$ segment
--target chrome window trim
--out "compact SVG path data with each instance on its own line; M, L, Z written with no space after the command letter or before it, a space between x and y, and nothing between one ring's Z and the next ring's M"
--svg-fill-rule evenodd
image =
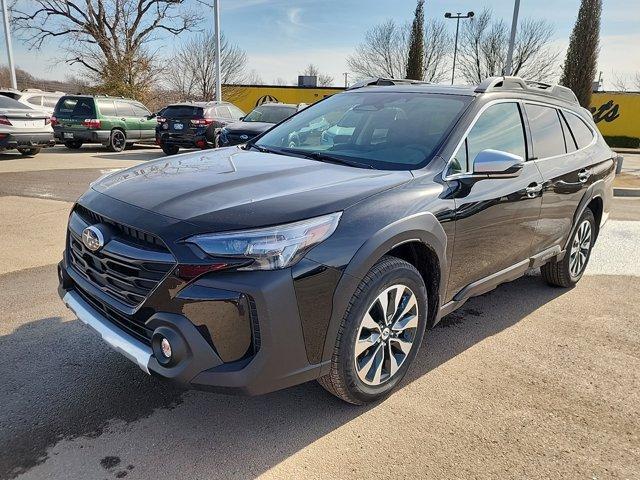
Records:
M491 106L502 103L531 104L545 106L566 112L569 114L577 116L580 120L584 122L591 132L593 137L590 144L575 151L554 156L541 158L536 158L531 161L535 162L559 158L578 153L591 147L597 143L598 135L590 125L576 113L565 107L542 101L514 98L507 99L498 99L490 101L483 105L474 117L468 128L465 131L446 164L442 172L443 178L446 181L477 176L470 170L453 174L447 174L455 155L482 114Z

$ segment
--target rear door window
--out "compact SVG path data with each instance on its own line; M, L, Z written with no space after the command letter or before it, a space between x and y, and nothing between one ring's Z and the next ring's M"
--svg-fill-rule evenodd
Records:
M125 117L134 117L136 116L133 109L132 105L128 102L116 100L115 105L118 116Z
M566 149L567 153L575 152L578 148L576 144L575 140L564 117L560 115L561 124L565 142Z
M104 116L116 116L117 114L114 104L113 100L101 99L96 101L100 113Z
M592 142L594 135L592 131L581 118L574 114L565 111L563 114L569 125L572 134L579 149L588 146Z
M58 103L56 107L56 116L60 117L89 119L95 117L94 98L72 97L63 97Z
M555 108L540 105L530 104L525 104L525 108L529 122L532 138L534 156L538 159L540 159L566 154L565 143L558 113Z

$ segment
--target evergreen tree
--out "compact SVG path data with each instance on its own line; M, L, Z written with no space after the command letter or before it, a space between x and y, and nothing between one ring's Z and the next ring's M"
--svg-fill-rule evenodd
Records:
M409 79L422 80L424 73L424 0L418 0L411 29L409 41L409 46L407 60L406 77Z
M571 35L560 83L572 89L576 95L580 104L589 109L594 80L597 72L597 62L599 51L599 41L602 0L582 0L575 25Z

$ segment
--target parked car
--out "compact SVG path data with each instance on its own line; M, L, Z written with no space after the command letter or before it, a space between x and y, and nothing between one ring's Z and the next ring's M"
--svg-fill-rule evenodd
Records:
M195 386L259 394L317 379L324 388L349 403L360 404L378 400L398 385L414 360L426 330L473 297L521 276L531 268L541 268L543 280L555 287L571 287L581 279L598 235L609 216L616 156L606 144L591 117L568 88L527 82L515 77L497 77L468 88L386 80L387 86L365 86L337 94L314 104L245 145L160 160L110 174L93 185L77 202L69 218L67 246L59 270L62 301L85 323L99 332L104 340L147 372ZM335 125L350 110L360 116L347 140L326 145L314 125ZM288 140L302 131L313 132L293 149Z
M25 156L33 156L40 152L41 148L54 145L53 132L50 122L50 117L44 112L35 110L27 105L5 96L0 96L0 152L8 150L15 149Z
M256 107L248 114L236 122L227 125L221 129L218 139L218 146L230 146L245 143L260 134L303 109L308 105L303 104L266 103Z
M169 105L163 109L162 115L157 117L156 136L156 143L161 146L164 152L168 155L177 154L180 148L211 148L215 146L217 130L230 123L235 122L244 116L244 112L231 103L227 102L190 102Z
M18 101L36 110L44 112L51 116L53 115L54 109L58 101L64 94L64 92L49 92L38 89L27 89L23 90L7 89L0 90L0 95L8 97Z
M54 111L52 122L56 139L63 143L68 148L73 150L80 149L84 143L101 143L112 152L121 152L129 145L136 143L148 143L153 142L156 122L155 117L143 104L135 100L101 95L65 95L59 99Z

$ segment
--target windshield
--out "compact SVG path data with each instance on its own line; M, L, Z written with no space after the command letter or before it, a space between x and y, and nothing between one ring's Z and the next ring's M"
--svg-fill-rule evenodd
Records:
M353 161L366 166L381 169L407 170L422 167L430 161L437 148L472 99L472 97L409 92L369 92L337 94L308 108L266 133L255 142L260 147L275 149L284 149L288 153L316 156L322 154Z
M292 107L272 106L263 105L257 107L253 110L244 118L243 122L253 122L278 123L296 113L296 109Z

